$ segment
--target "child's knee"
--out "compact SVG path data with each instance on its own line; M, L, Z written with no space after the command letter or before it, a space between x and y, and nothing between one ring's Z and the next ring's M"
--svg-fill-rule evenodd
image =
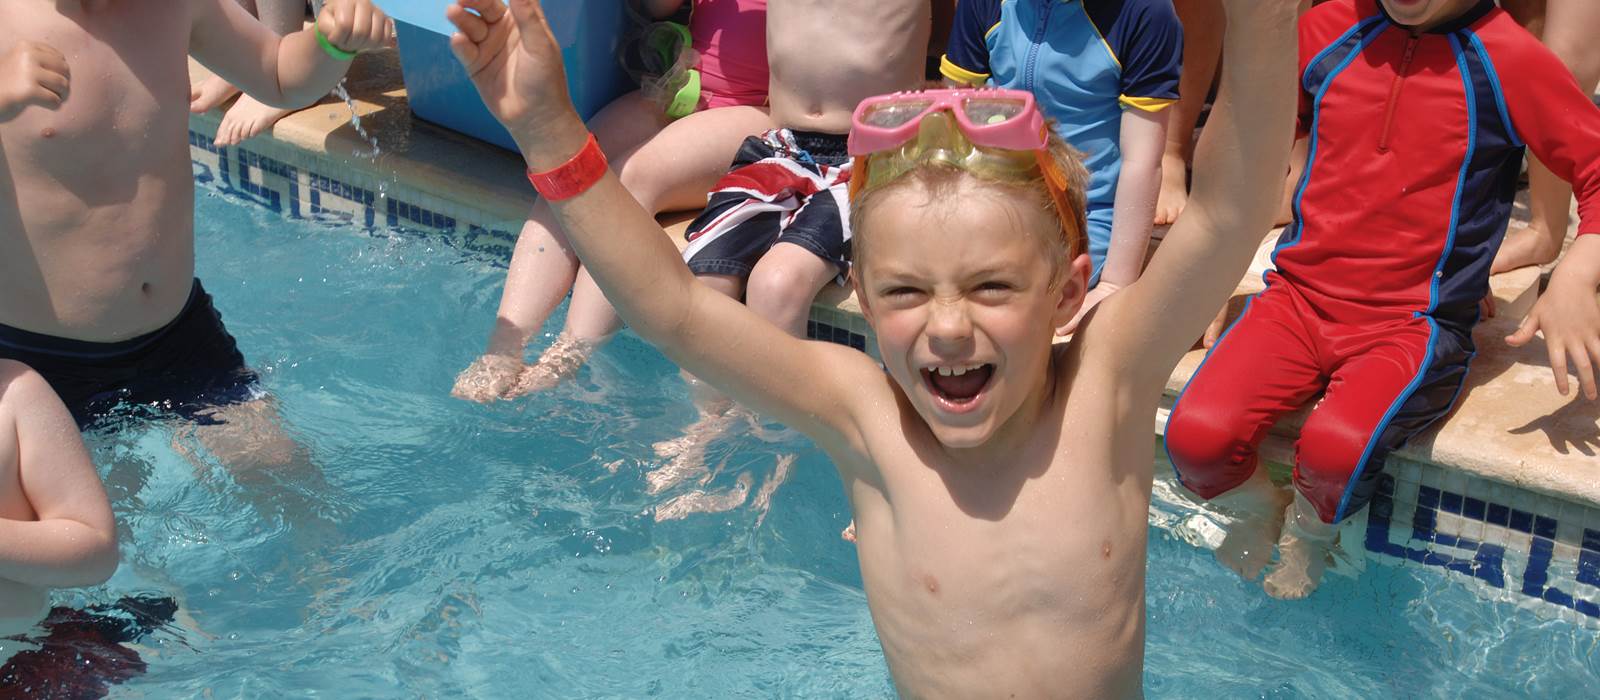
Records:
M1202 406L1195 410L1186 403L1185 410L1173 412L1166 427L1165 438L1166 449L1184 486L1204 498L1213 498L1237 486L1248 479L1255 466L1255 448L1237 425L1221 412L1206 410Z
M1354 510L1347 495L1356 486L1354 475L1367 469L1373 458L1368 452L1372 439L1371 432L1339 420L1314 415L1303 428L1296 449L1295 482L1297 487L1316 508L1322 520L1331 524L1344 515L1340 510Z
M799 306L809 306L831 274L822 269L827 263L817 258L814 269L806 264L759 264L747 280L745 293L748 305L764 308L791 308Z
M665 181L660 168L650 166L653 164L639 162L639 158L630 158L627 162L623 163L618 173L619 180L624 187L648 212L657 213L662 194L670 186Z

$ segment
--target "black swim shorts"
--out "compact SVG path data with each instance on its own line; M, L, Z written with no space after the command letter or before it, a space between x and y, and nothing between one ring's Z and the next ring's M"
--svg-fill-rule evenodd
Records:
M153 332L126 341L100 343L60 338L0 325L0 358L26 363L45 378L66 404L81 427L86 427L120 403L146 405L193 420L208 422L202 413L211 408L250 401L258 396L258 376L250 369L197 278L185 307L173 321Z

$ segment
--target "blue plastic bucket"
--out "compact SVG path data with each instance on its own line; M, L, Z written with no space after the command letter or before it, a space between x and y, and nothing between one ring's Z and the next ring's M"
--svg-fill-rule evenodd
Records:
M454 28L444 16L452 0L380 0L379 5L395 19L402 69L412 112L424 120L516 151L515 142L483 105L468 77L448 47ZM586 120L633 87L616 58L627 19L622 0L548 0L542 6L563 54L572 98L580 115Z

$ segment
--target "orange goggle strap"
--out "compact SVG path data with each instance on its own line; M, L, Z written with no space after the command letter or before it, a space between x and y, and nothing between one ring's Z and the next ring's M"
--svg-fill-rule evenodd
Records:
M1069 180L1047 151L1035 151L1035 157L1058 217L1063 236L1069 247L1069 259L1088 252L1084 222L1085 213L1068 192ZM870 163L872 155L854 157L848 191L849 200L854 203L865 189L870 177Z

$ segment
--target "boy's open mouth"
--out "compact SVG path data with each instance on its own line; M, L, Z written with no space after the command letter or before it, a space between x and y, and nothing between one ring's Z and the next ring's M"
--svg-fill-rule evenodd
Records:
M990 364L954 366L926 368L920 370L931 393L949 408L959 410L974 403L986 387L994 375L994 365Z

